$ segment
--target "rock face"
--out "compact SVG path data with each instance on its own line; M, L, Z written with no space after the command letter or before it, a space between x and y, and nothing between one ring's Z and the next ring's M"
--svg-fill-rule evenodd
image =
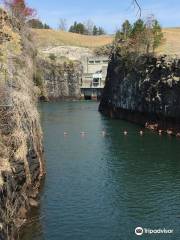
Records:
M171 59L166 56L157 57L149 56L141 56L136 58L130 55L125 57L114 55L109 65L106 83L101 103L100 102L99 110L103 113L110 116L131 121L143 125L152 129L163 129L167 131L167 129L172 129L175 133L180 132L180 59Z
M37 90L33 83L33 75L35 52L32 42L28 40L28 31L26 34L23 28L22 32L17 29L16 30L21 37L22 52L19 56L14 55L7 67L8 69L8 78L11 78L12 82L12 88L10 93L11 105L0 107L0 240L8 239L12 240L17 238L16 234L20 228L27 220L27 216L28 212L37 200L40 184L45 173L44 168L43 154L42 139L42 135L39 116L36 105L37 97Z
M40 79L43 98L51 100L62 99L78 99L81 97L81 93L80 88L82 79L83 69L83 63L86 58L94 55L93 51L87 48L82 47L68 46L57 46L53 47L49 47L44 49L39 49L39 58L37 62L37 75Z
M69 46L57 46L55 47L49 47L45 49L42 49L41 52L42 54L47 56L51 54L53 54L57 57L62 58L60 57L65 57L69 59L69 60L76 61L76 60L81 61L82 58L86 57L90 57L94 55L92 50L91 50L88 48L83 47Z
M80 62L76 61L71 61L61 62L52 60L44 59L40 59L38 62L37 70L39 73L41 80L42 78L43 93L42 95L47 99L79 99L81 94L80 93L80 87L82 76L82 66Z

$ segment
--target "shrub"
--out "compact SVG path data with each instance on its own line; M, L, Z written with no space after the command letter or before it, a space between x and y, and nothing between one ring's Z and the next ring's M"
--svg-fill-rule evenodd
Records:
M33 79L34 82L36 86L38 86L40 89L43 85L42 75L41 72L37 70L34 74Z
M50 60L55 61L57 57L56 58L55 54L52 53L50 54L49 55Z

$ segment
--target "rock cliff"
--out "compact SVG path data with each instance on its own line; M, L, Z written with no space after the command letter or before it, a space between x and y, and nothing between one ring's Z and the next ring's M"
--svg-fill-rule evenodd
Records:
M106 83L101 103L100 102L99 110L103 113L112 117L128 120L142 125L152 129L159 130L161 129L167 131L172 134L179 134L180 130L180 60L176 58L170 58L167 56L161 56L157 57L153 56L139 56L137 57L132 54L125 56L114 54L109 65Z
M65 61L53 60L46 58L42 58L38 60L37 66L36 77L36 81L41 83L42 94L42 98L49 99L49 100L58 99L79 99L81 94L80 93L80 85L82 77L82 65L80 62L76 61L67 60Z
M66 46L56 46L54 47L38 48L38 54L37 67L35 79L36 84L40 87L41 91L42 98L51 100L62 99L78 99L81 97L81 93L80 88L82 79L83 71L83 64L84 60L88 57L94 56L93 50L84 47Z
M38 194L41 181L45 172L44 168L42 140L42 135L38 111L37 110L37 100L38 92L33 82L34 60L36 56L36 52L27 29L21 27L16 21L12 22L8 20L7 14L3 10L3 16L1 19L2 42L0 42L1 51L1 56L4 57L0 59L1 79L6 76L8 80L8 95L9 103L5 100L3 105L0 106L0 239L18 239L17 234L22 225L27 221L28 211L34 206L38 204ZM20 46L21 52L17 54L13 50L17 41ZM7 97L3 89L1 80L1 101ZM6 69L6 74L4 75L2 68ZM2 31L6 32L5 36ZM7 56L7 63L5 60Z

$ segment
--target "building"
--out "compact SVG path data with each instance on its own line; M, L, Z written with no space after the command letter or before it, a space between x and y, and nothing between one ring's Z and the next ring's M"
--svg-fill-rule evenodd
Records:
M109 60L107 56L103 56L105 57L90 57L83 59L83 74L81 84L81 96L86 99L94 99L92 98L98 99L101 97L102 91L104 87L107 73L108 64Z

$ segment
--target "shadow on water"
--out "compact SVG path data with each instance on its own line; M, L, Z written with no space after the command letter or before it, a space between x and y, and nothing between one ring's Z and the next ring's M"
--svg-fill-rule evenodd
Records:
M140 128L136 125L118 120L110 120L98 113L98 104L94 102L62 102L60 103L50 103L42 104L40 108L44 133L47 175L41 199L41 206L39 212L39 221L26 228L23 239L30 240L34 239L63 240L126 240L136 239L134 229L138 226L149 228L163 228L174 229L175 233L171 236L159 235L157 239L169 239L178 240L180 236L179 229L180 207L180 163L179 159L180 153L179 140L173 137L159 136L146 130L144 136L139 135ZM124 129L128 129L128 137L122 134ZM140 239L155 239L147 235ZM106 136L102 136L102 131L107 132ZM88 134L81 135L82 130ZM64 130L69 134L64 136Z

